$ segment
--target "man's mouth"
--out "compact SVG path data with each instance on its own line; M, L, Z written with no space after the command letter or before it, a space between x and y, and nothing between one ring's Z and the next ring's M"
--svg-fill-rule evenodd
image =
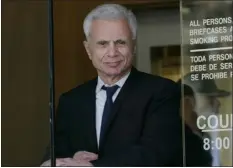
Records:
M111 67L115 67L119 65L121 62L122 61L118 61L114 62L106 62L107 65Z

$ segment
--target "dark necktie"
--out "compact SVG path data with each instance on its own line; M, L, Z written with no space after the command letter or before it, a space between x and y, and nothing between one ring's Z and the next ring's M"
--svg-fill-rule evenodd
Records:
M106 130L106 124L108 120L110 114L113 106L113 102L112 97L116 91L119 87L118 85L115 85L111 87L107 87L103 86L102 89L106 91L107 98L105 104L103 112L101 125L100 138L100 142L101 142Z

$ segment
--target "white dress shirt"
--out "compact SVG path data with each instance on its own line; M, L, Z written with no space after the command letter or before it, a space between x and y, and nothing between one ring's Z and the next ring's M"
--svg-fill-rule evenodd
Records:
M107 87L109 87L110 85L105 84L101 78L99 76L98 79L96 89L96 126L97 142L99 147L100 132L101 128L102 118L104 108L107 96L106 95L106 91L102 89L102 86L105 85ZM119 87L112 97L113 101L114 102L121 89L122 88L130 73L130 72L122 78L117 82L114 84L110 86L117 85L119 86Z

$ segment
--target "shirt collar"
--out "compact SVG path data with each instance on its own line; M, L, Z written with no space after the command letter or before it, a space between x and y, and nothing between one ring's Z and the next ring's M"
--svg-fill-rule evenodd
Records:
M102 79L98 76L96 89L96 93L100 92L103 85L106 85L104 86L109 87L110 85L104 83ZM118 85L120 89L121 88L122 88L125 82L129 76L130 74L130 72L128 72L125 76L118 81L112 85L111 86L115 85Z

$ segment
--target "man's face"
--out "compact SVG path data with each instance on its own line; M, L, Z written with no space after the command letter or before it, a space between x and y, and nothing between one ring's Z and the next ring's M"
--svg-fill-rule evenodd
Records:
M132 34L130 30L129 26L126 20L122 19L118 20L93 20L90 31L90 36L86 42L84 42L85 47L89 57L91 60L99 75L112 76L119 76L123 73L127 71L131 68L133 59L133 54L135 47L134 41L132 39Z
M207 99L210 106L211 108L212 106L213 111L215 114L219 114L220 106L221 105L220 102L217 97L211 96L210 95Z
M198 110L200 114L204 113L213 114L219 114L220 107L221 105L219 99L218 101L218 97L212 96L207 96L201 95L203 96L198 96L197 101L198 99L198 109L200 110Z

